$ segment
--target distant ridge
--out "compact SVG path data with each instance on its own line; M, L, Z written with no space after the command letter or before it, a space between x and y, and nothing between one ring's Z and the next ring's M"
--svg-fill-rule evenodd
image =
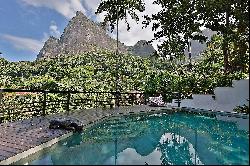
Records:
M191 53L192 57L199 57L200 54L207 48L206 43L207 42L201 43L199 41L195 40L191 40ZM218 32L212 31L211 30L206 28L207 29L202 30L201 34L207 37L207 40L210 41L212 36ZM184 52L184 53L188 58L188 51L187 48Z
M156 51L152 45L147 43L147 41L145 40L142 40L138 41L135 45L128 48L128 49L132 54L144 57L145 56L153 55Z

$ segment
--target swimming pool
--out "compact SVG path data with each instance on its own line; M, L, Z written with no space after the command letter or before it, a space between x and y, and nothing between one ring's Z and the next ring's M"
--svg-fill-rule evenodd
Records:
M77 134L63 140L50 147L19 161L14 164L30 164L35 165L43 164L47 165L68 164L74 165L81 164L93 164L97 165L102 164L108 165L131 164L175 164L173 165L194 164L249 164L249 131L239 130L235 122L217 120L216 116L210 116L198 115L182 112L177 112L169 114L165 113L157 114L151 114L129 115L118 117L112 117L91 127L86 129L83 133Z

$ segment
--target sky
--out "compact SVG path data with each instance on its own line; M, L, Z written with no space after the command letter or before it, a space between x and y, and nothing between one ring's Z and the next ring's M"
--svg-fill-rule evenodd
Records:
M0 0L0 51L2 54L0 56L10 61L33 61L36 59L37 55L43 46L45 41L51 36L59 38L71 18L75 16L76 11L81 11L90 19L94 21L99 22L103 20L105 14L96 15L94 14L101 0ZM120 21L119 25L119 40L129 46L133 45L140 40L150 40L154 37L150 27L142 30L142 23L137 24L130 18L127 20L131 23L131 28L129 32L126 29L126 25L124 21ZM146 0L146 9L144 13L140 13L140 15L157 13L161 9L160 6L154 5L152 4L152 0ZM152 44L157 49L157 41ZM115 39L115 33L109 35Z

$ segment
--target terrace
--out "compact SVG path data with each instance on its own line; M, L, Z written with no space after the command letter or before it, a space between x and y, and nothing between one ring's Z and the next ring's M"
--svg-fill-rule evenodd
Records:
M126 6L132 6L117 0L115 4L101 5L100 13L107 10L111 15L112 31L116 26L116 46L106 49L116 53L111 57L100 54L72 56L72 58L51 57L39 53L38 58L45 57L44 61L39 61L35 66L31 65L29 71L25 68L15 73L9 72L9 69L16 70L18 66L13 67L3 60L2 64L7 68L2 87L37 89L114 89L117 92L96 92L32 90L0 89L0 164L108 164L153 164L174 165L207 164L211 165L232 164L249 164L249 114L234 112L235 106L249 105L249 79L241 82L233 81L233 87L218 87L214 89L214 85L228 86L231 78L227 73L230 69L230 60L236 59L237 67L237 58L229 55L230 49L229 44L237 46L237 40L230 42L225 40L230 36L229 30L231 26L228 13L243 15L238 11L245 11L245 9L234 12L226 12L225 17L226 23L223 31L219 28L209 29L223 34L218 39L214 38L209 44L208 54L215 52L223 52L224 60L224 68L220 63L222 54L218 54L210 64L211 58L202 60L195 65L196 58L191 56L191 39L203 41L204 35L192 36L190 32L197 34L200 28L219 24L210 22L214 17L221 16L220 11L217 16L211 14L209 5L201 11L204 16L212 19L204 21L202 26L191 19L189 9L199 11L191 6L201 6L184 2L177 11L175 6L166 2L162 3L163 11L169 11L165 6L174 6L173 13L177 13L178 17L167 13L160 13L150 19L161 22L154 29L163 28L163 31L154 33L154 39L158 40L162 37L168 37L163 48L159 53L160 58L152 58L149 62L143 58L133 61L134 57L128 56L121 57L119 52L123 52L123 47L119 48L119 19L127 19L127 11ZM69 50L85 43L77 43L87 35L87 42L92 36L88 34L82 36L79 30L72 28L72 34L69 38L65 33L60 38L70 39L69 43L62 43L62 47L67 46L62 54L81 53L77 50ZM81 123L84 131L77 133L71 130L50 128L51 120L70 120ZM139 83L143 86L147 85L149 89L141 88L152 92L166 92L160 95L174 99L169 103L161 102L155 95L138 92L132 93L123 93L118 89L137 89ZM77 23L68 27L78 27L83 32L87 32L85 25L89 22L81 12L77 12L75 19L69 23ZM234 50L239 50L235 46L232 51L240 56L243 61L250 61ZM133 10L143 8L143 4L135 2ZM92 43L97 44L103 37L98 29L97 40ZM171 39L173 35L179 37L184 34L185 40L175 40ZM52 51L59 47L56 38L52 37L57 46L51 45ZM240 49L247 45L247 41L240 41ZM184 49L189 53L183 64ZM243 64L240 68L244 73L248 65ZM216 48L221 39L223 49ZM162 62L165 56L169 56L168 63ZM110 46L109 37L107 41L103 40L106 46ZM7 79L14 75L19 79ZM188 20L186 26L184 22L175 20ZM234 75L236 79L246 77ZM131 86L125 88L121 87L131 83ZM117 6L110 11L110 5ZM179 27L177 35L174 27ZM12 86L13 82L17 82L18 86ZM51 55L61 55L61 53L52 53ZM216 3L211 6L220 8ZM245 6L243 5L228 4L234 6ZM245 19L237 21L245 23ZM178 92L165 93L173 90ZM34 76L35 80L28 80ZM204 94L192 94L195 92ZM106 87L100 85L111 85ZM42 70L37 71L37 67ZM92 86L87 86L88 82Z
M119 102L118 107L112 107L110 102L115 98L115 93L101 92L54 91L42 91L3 89L2 92L3 98L1 106L0 118L2 123L0 126L1 131L0 136L0 164L9 164L38 151L55 143L64 138L73 134L73 132L66 130L49 129L49 122L53 119L76 119L84 124L84 128L88 127L111 116L136 113L140 113L152 111L152 108L146 105L134 105L137 104L143 104L144 101L139 102L134 98L129 97L129 95L146 95L141 93L121 93L120 97L117 101ZM49 97L50 94L64 95L65 99L59 100L54 100ZM10 102L6 103L5 99L9 97L19 99L17 103ZM82 94L89 96L85 98L78 96ZM161 110L163 107L156 108L153 110ZM29 98L34 100L33 101L27 102ZM93 97L94 94L98 96L98 98ZM92 109L83 109L89 107Z
M13 96L13 92L17 96L22 96L20 103L2 103L1 108L1 121L4 122L0 126L1 131L0 136L0 164L10 164L37 152L45 148L49 147L57 142L73 135L73 131L67 130L49 129L50 121L54 119L70 119L80 121L84 126L84 130L107 119L116 116L120 117L124 115L149 114L162 113L164 112L169 114L178 111L202 115L220 117L229 117L239 119L245 119L248 121L249 117L245 114L213 110L208 110L185 107L180 107L180 99L176 99L178 107L169 104L162 107L151 107L147 105L148 101L149 95L142 93L121 93L118 99L116 93L91 92L61 91L30 91L6 89L2 91L5 97ZM37 97L41 101L36 101L37 106L33 104L36 102L23 102L33 95L43 96L41 98ZM65 97L60 100L55 100L49 97L51 94L61 94ZM145 98L139 102L134 98L129 97L129 95L134 95L144 96ZM118 106L111 106L111 99L115 99ZM85 98L78 96L81 94L86 94ZM92 94L97 94L98 98L90 95ZM86 106L95 108L86 109ZM80 99L76 97L77 95Z

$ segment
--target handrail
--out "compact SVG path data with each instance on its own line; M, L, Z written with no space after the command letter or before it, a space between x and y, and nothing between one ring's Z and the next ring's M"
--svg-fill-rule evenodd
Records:
M46 92L47 93L66 93L64 94L70 93L74 94L75 93L85 93L92 94L90 93L95 94L95 93L104 94L106 93L111 94L109 93L114 94L118 93L121 94L147 94L144 92L119 92L111 91L107 92L103 91L83 91L67 90L68 91L62 90L63 91L57 90L45 90L29 89L0 89L0 92L29 92L40 93L38 92L42 93ZM156 94L163 94L161 93L153 93Z

